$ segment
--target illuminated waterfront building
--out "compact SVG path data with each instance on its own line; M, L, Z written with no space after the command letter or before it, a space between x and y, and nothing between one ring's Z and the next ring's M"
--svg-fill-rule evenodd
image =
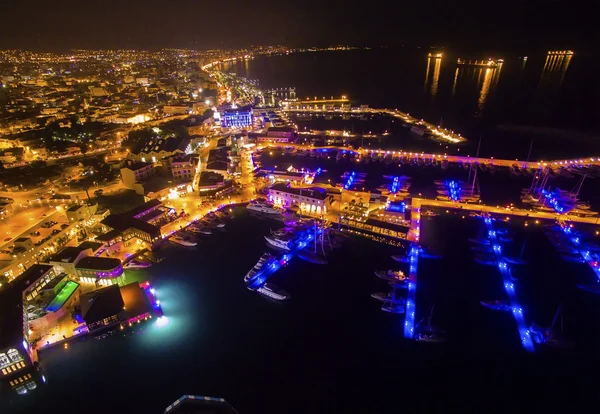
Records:
M107 286L115 284L121 284L124 282L123 269L120 259L113 258L88 256L80 259L75 268L81 282L86 283L92 283Z
M251 126L253 123L253 117L252 112L249 108L248 110L228 110L224 111L221 115L221 126L226 127L241 128Z
M289 184L283 183L277 183L269 188L269 200L276 205L284 207L289 207L296 206L300 208L303 214L315 214L317 215L326 214L333 200L333 196L328 194L326 190L319 188L292 188Z
M27 288L32 292L37 290L45 280L54 278L54 266L43 264L35 264L28 269L13 283L12 288L4 291L0 295L0 381L4 383L16 380L20 382L18 378L23 376L26 370L32 367L32 363L37 357L30 347L28 335L27 313L23 309L23 293Z

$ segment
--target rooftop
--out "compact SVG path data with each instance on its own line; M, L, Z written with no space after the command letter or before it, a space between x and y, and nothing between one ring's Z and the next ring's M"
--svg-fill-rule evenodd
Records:
M49 261L54 262L69 263L73 263L77 257L83 250L81 247L76 247L70 246L65 248L50 258Z
M92 241L86 241L81 243L78 247L83 250L90 249L94 252L95 252L101 248L103 244L101 243L96 242Z
M76 266L76 268L81 269L88 269L100 271L108 271L116 268L121 265L121 261L116 258L101 257L89 256L81 259Z
M286 126L276 126L268 128L267 132L294 132L294 130L292 127Z
M180 151L184 153L190 142L189 139L182 137L178 137L174 138L154 138L140 144L130 152L136 154L145 154L153 152L173 152Z
M81 295L81 313L87 325L118 314L123 310L124 304L121 294L120 289L118 285L112 285L105 288Z
M152 163L148 163L139 161L140 162L134 162L128 165L126 165L122 168L127 168L133 171L136 171L144 168L150 165L152 165Z
M140 230L151 235L152 237L160 235L160 229L156 226L153 225L126 215L111 214L107 218L103 219L101 223L117 231L122 232L127 230L131 228L135 228Z
M277 183L270 187L270 190L278 191L290 194L294 194L299 196L308 197L321 200L326 200L329 196L326 190L319 188L294 188L290 186L286 183Z
M157 207L163 204L162 203L161 201L156 199L151 199L140 206L132 209L125 213L124 214L135 218L139 218L139 216L145 213L149 210Z
M120 288L121 294L124 304L124 310L121 314L122 319L127 319L135 317L151 311L152 307L144 290L140 287L138 283L134 282Z

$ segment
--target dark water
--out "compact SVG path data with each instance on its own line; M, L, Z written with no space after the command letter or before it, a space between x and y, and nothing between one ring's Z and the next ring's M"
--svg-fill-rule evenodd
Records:
M435 304L433 323L448 330L449 343L438 347L403 339L403 316L380 312L380 303L369 297L371 293L386 290L387 285L373 275L373 270L395 267L389 256L400 250L358 238L349 239L323 267L295 259L272 280L293 295L288 304L272 303L245 289L242 277L266 249L262 237L279 224L250 217L242 211L223 231L209 237L196 248L165 247L166 259L148 271L171 323L161 329L148 322L100 341L92 338L41 353L48 383L25 396L3 395L2 412L38 412L51 405L65 412L131 412L158 413L184 393L225 397L242 413L431 412L521 412L561 406L577 407L596 398L599 310L596 299L574 289L574 283L592 278L590 271L552 259L540 249L549 247L538 227L518 233L540 247L531 250L532 265L523 268L523 282L517 290L528 318L548 326L559 303L565 308L565 332L578 345L573 351L526 354L520 348L516 327L510 314L494 313L479 306L479 300L504 297L500 274L494 269L475 264L466 239L478 233L481 223L453 214L423 220L423 242L446 253L444 260L420 260L416 321L424 318ZM513 248L520 250L518 239Z
M303 53L240 62L227 68L243 76L259 79L263 88L296 86L299 99L347 96L354 102L367 104L375 108L395 108L433 123L440 123L471 140L469 149L474 154L480 135L483 139L481 154L487 156L526 159L532 138L534 142L532 159L588 156L600 154L600 125L597 115L600 105L600 85L597 74L598 60L597 55L577 51L572 58L551 59L543 52L532 51L525 64L519 56L508 54L497 54L492 56L505 58L501 69L462 68L457 71L456 58L488 59L488 54L457 55L445 49L442 59L428 59L426 49L377 49L367 51ZM519 132L502 130L497 126L506 124L550 128L567 131L565 136L539 135L523 130ZM339 128L339 122L327 123L320 121L319 127ZM369 130L359 122L354 122L355 130ZM580 130L583 135L569 133ZM389 123L381 129L390 129Z

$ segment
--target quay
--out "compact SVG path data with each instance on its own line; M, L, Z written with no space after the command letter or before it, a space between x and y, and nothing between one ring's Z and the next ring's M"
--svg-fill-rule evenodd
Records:
M452 131L432 124L416 118L407 113L402 112L396 109L383 109L369 108L365 106L358 108L351 108L347 100L344 98L340 100L333 99L327 100L301 101L285 101L282 110L285 113L303 113L326 114L349 114L364 115L368 114L377 115L386 115L394 118L399 119L408 124L418 124L430 129L432 135L441 140L454 144L465 143L467 139ZM342 107L332 108L330 106L340 102Z
M571 159L541 161L529 161L501 159L465 156L404 151L400 149L396 150L384 149L370 149L334 146L314 147L299 144L289 143L283 144L268 144L263 146L263 148L290 148L317 151L329 151L333 150L338 151L342 150L353 154L357 154L361 157L367 156L374 157L386 157L399 158L413 161L436 162L449 162L463 164L476 164L491 165L501 167L511 167L516 166L525 169L562 168L600 166L600 156Z

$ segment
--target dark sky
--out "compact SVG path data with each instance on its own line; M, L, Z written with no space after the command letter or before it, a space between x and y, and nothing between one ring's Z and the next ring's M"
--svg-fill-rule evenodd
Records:
M187 47L204 48L283 43L295 46L342 44L367 45L437 45L480 48L553 47L590 48L598 38L591 26L596 15L591 1L586 2L555 0L517 0L443 1L439 0L387 1L372 0L275 2L271 1L201 0L102 0L28 0L24 1L2 0L0 7L0 48L23 48L52 51L73 48L136 48Z

